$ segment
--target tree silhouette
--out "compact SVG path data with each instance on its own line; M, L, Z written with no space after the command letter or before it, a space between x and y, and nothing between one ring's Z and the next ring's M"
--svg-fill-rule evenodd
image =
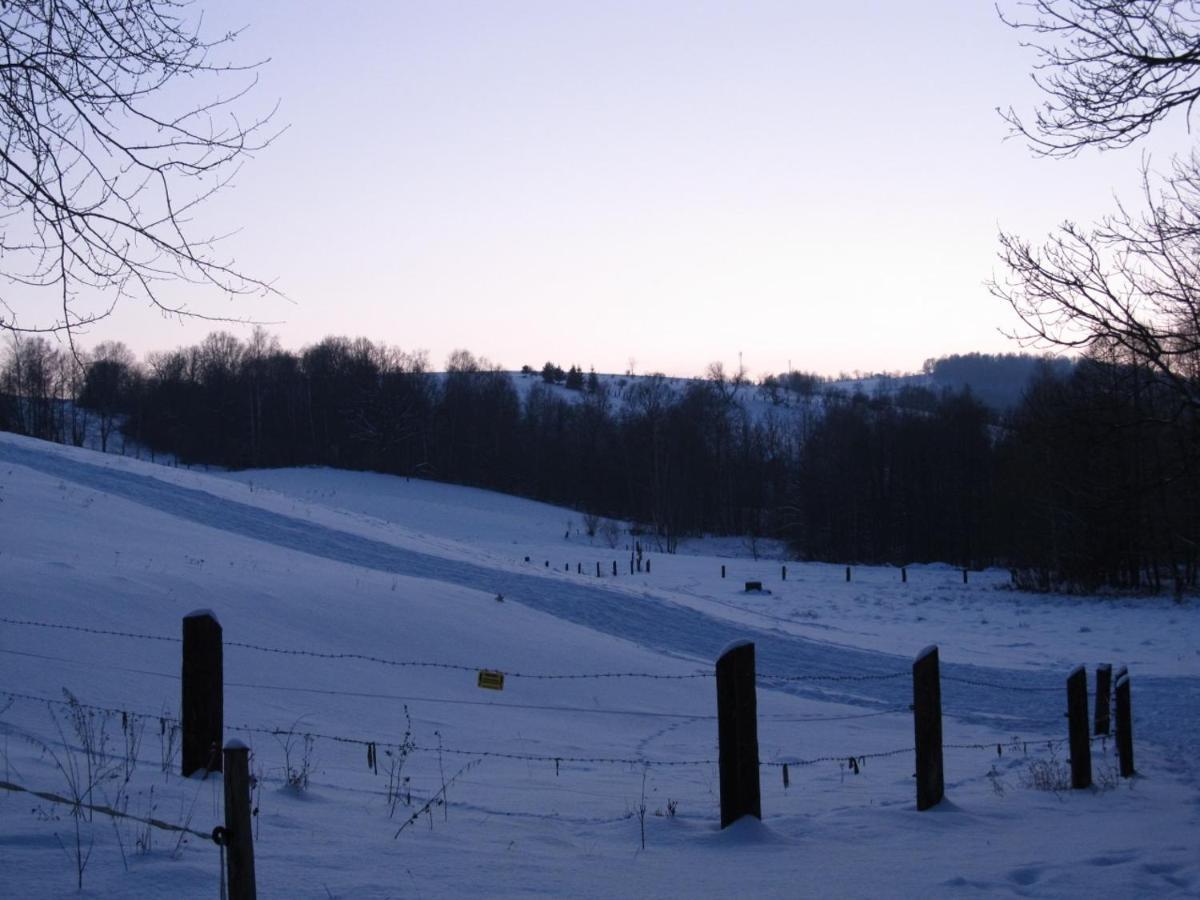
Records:
M190 4L181 0L58 0L11 0L0 7L0 274L12 289L0 295L0 331L64 333L72 342L76 329L108 316L122 299L141 299L168 313L209 318L179 300L169 300L162 291L164 281L184 281L232 294L271 290L267 283L247 275L217 253L217 238L197 231L191 219L198 206L227 184L247 155L269 143L271 113L242 120L234 109L254 84L256 64L241 67L221 57L237 33L207 38L190 18ZM18 295L35 305L32 320L21 319L11 302ZM215 82L233 75L239 83L221 94Z

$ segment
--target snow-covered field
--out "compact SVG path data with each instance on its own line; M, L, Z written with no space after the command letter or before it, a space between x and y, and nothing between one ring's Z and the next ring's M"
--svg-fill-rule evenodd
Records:
M803 564L739 555L736 541L695 541L673 556L649 550L652 572L629 575L629 540L588 539L577 513L488 492L361 473L306 469L209 475L0 435L0 746L5 782L63 795L69 788L53 760L83 759L63 708L30 698L62 699L64 687L84 704L145 714L141 720L93 711L93 729L105 726L122 763L126 732L142 732L133 775L103 782L95 799L207 833L222 820L220 778L186 780L162 771L161 717L178 715L180 617L199 607L215 609L225 629L225 720L251 748L260 783L255 854L262 897L653 896L1195 896L1200 889L1200 618L1194 601L1044 598L1010 591L1005 572L972 573L968 585L950 568L875 569ZM218 849L209 842L96 817L79 832L86 852L85 896L202 897L218 892ZM1048 760L1065 761L1064 678L1074 664L1128 664L1132 675L1138 779L1115 779L1111 741L1094 744L1095 790L1043 791ZM757 644L763 820L719 831L713 657L729 641L743 636ZM75 826L68 809L23 793L0 791L0 876L5 897L69 896L76 892ZM914 810L910 668L912 656L930 642L941 646L945 730L946 750L947 800L933 812ZM271 653L231 643L454 666L395 666L367 660ZM398 803L387 802L388 772L409 727L414 747L403 755ZM476 687L476 668L508 672L502 693ZM304 765L304 739L270 735L274 728L317 734ZM446 800L396 832L446 785ZM695 677L538 678L607 673ZM308 777L302 790L286 785L287 765ZM141 637L74 631L16 622L68 625ZM378 773L368 769L366 742L378 743ZM749 579L761 580L770 593L743 593Z

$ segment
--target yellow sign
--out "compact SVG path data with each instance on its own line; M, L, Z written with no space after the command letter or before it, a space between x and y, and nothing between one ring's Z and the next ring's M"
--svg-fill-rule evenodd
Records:
M503 672L492 670L480 670L478 674L478 687L493 690L503 690L504 682L504 676Z

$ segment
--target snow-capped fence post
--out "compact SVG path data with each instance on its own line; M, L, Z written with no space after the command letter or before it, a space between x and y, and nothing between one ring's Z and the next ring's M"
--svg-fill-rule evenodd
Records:
M1084 789L1090 787L1092 783L1091 763L1086 670L1081 664L1071 671L1067 681L1068 719L1069 743L1072 789Z
M1120 776L1129 779L1135 774L1132 729L1130 681L1127 671L1123 666L1115 682L1116 714L1116 741L1120 764Z
M248 762L249 748L239 740L233 739L224 746L224 782L225 824L221 842L225 850L227 887L229 900L255 900L256 890L252 834L251 789Z
M1096 690L1094 720L1094 735L1107 735L1110 731L1110 721L1112 670L1111 664L1099 664L1096 670Z
M214 613L209 610L196 610L182 619L181 740L181 773L185 778L197 771L222 771L222 761L220 752L223 742L223 664L222 629Z
M759 776L755 674L755 645L748 641L736 641L723 650L716 663L718 720L721 828L725 828L746 814L761 818L761 800Z
M944 798L944 783L939 658L938 646L932 644L918 654L912 665L913 682L917 809L923 811L936 805Z

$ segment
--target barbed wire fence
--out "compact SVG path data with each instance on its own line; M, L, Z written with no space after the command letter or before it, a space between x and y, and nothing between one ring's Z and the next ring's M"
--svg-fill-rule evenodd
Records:
M645 755L588 755L575 752L532 752L445 744L439 733L436 745L416 741L409 732L397 741L303 727L299 721L287 726L246 723L223 725L229 733L268 736L282 742L298 740L309 746L316 742L359 750L370 773L379 775L379 751L402 760L417 753L439 760L440 789L435 778L428 789L405 788L405 806L416 810L396 836L414 819L447 802L447 786L486 761L552 764L556 778L564 766L615 767L638 771L720 767L721 755L703 754L693 758L656 758ZM86 703L0 688L0 697L7 701L79 708L100 715L119 717L124 728L130 721L157 722L164 747L158 763L166 773L176 754L166 745L183 727L181 716ZM469 673L488 671L487 667L432 660L402 660L355 652L335 652L272 646L240 641L223 641L223 646L261 654L362 663L392 668L417 668ZM755 761L758 769L781 771L784 790L790 786L791 771L830 763L840 773L860 774L869 762L914 754L911 742L902 746L865 752L826 753L810 756L779 754ZM634 679L681 682L716 678L715 671L671 672L629 671L563 672L505 670L502 677L535 681L569 681ZM1031 748L1054 756L1071 738L1013 735L997 741L942 742L941 750L986 752L1000 758L1007 752L1028 757ZM764 687L803 683L847 684L892 681L914 677L910 670L878 672L812 673L759 673L756 680ZM180 637L0 616L0 623L21 627L95 635L132 641L187 645ZM911 713L914 707L891 704L864 712L832 715L764 716L765 722L844 722ZM556 711L657 716L684 721L717 720L717 715L594 707L588 708L531 704L498 704ZM940 680L982 689L1028 695L1063 693L1062 686L1018 684L946 674ZM125 815L128 819L209 839L211 835L161 820ZM3 781L0 787L41 797L49 802L73 804L59 795ZM443 756L465 758L466 764L447 781L440 762ZM360 692L296 688L334 696L390 696ZM395 812L397 787L390 780L385 795ZM228 682L248 689L283 689L283 686ZM1108 733L1090 736L1088 743L1103 742L1107 750ZM280 782L294 786L286 762ZM439 698L420 698L427 703L471 702ZM260 768L252 780L261 783L272 779ZM96 803L94 811L107 815L110 808ZM149 672L156 675L178 679L174 674ZM339 784L323 785L337 791Z

